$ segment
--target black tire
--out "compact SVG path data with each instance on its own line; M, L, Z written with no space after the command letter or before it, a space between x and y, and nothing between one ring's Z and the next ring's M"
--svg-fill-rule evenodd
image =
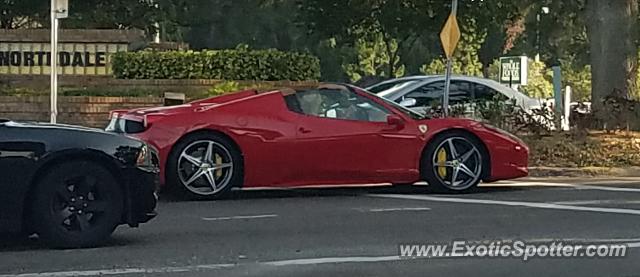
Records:
M55 248L82 248L99 246L104 243L122 221L124 204L122 188L115 178L105 167L90 161L70 161L53 167L40 177L33 192L33 203L31 203L30 218L31 226L44 243Z
M222 199L228 196L232 188L237 187L241 187L243 182L243 159L241 153L233 142L223 136L213 133L197 133L184 138L175 144L168 158L167 170L165 175L168 189L171 195L181 200L209 200ZM204 176L196 180L192 186L187 186L183 180L185 175L189 175L184 167L180 168L181 156L184 151L189 151L192 146L197 148L197 144L203 142L214 142L216 150L215 156L219 154L220 159L224 160L223 163L232 164L228 171L223 170L219 173L214 171L214 180L218 177L216 174L224 174L224 178L217 185L223 186L217 190L206 187L210 184L209 179ZM215 161L210 161L212 166L217 166ZM208 188L212 192L205 192ZM232 175L227 177L228 172Z
M477 189L477 185L482 181L486 169L487 157L486 151L482 143L475 137L463 131L451 131L439 135L429 142L422 155L421 167L421 173L424 180L429 184L427 188L430 192L450 194L457 194L473 192ZM471 164L479 166L479 169L475 168L471 170L475 178L465 173L457 173L469 178L465 181L460 181L464 184L457 187L454 182L449 178L453 178L453 168L460 166L460 161L456 161L452 168L447 168L444 173L440 171L442 167L438 167L439 163L434 162L436 151L440 151L442 145L447 144L451 138L456 143L460 143L465 154L470 152L471 147L475 147L477 155L473 153L473 161L467 161ZM450 151L445 149L447 159L452 159ZM463 156L461 152L458 156ZM449 181L445 181L448 177ZM460 146L453 146L455 148Z

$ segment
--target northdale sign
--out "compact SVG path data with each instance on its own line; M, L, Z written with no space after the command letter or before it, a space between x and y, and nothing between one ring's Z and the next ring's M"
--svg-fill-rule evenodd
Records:
M0 53L0 67L5 66L27 67L38 66L51 66L51 52L39 51L4 51ZM102 67L106 66L106 62L107 52L74 52L60 51L58 56L59 66L87 67L91 67L95 66Z
M112 75L111 60L113 55L118 52L134 51L145 47L147 43L143 32L136 30L89 30L76 29L72 30L61 30L57 49L58 71L60 75ZM52 54L49 30L39 29L22 29L18 30L0 30L0 75L47 75L51 73Z

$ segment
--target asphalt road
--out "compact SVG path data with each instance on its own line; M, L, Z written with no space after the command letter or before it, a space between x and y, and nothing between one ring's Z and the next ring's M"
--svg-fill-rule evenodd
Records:
M85 276L100 275L135 276L453 276L640 276L640 180L530 180L497 184L482 188L479 193L463 195L439 195L424 193L422 187L398 189L376 187L362 188L238 191L228 200L209 202L176 202L162 201L158 209L159 217L137 229L119 228L107 246L95 249L69 250L52 250L41 247L36 240L0 239L0 276ZM558 241L581 244L624 244L629 246L626 257L610 258L548 258L535 257L526 262L519 258L459 257L400 258L399 244L448 244L460 240L475 242L486 241L521 241L534 244Z

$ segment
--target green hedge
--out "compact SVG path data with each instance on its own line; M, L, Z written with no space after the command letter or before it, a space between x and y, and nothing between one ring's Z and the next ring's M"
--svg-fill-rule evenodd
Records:
M295 81L316 80L320 79L320 63L318 58L312 55L274 50L259 50L235 49L233 50L210 50L199 52L185 51L154 52L150 51L134 52L124 52L116 53L113 57L112 63L114 75L118 78L127 79L212 79L235 80L262 80L266 81L287 80Z

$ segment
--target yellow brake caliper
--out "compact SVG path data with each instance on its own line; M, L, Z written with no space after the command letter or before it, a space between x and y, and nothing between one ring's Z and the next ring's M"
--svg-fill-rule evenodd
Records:
M223 161L221 156L217 154L215 156L215 166L218 167L222 165ZM218 178L222 176L222 170L216 170L215 172L215 176Z
M438 164L437 171L439 176L443 179L445 178L447 174L447 170L445 166L444 166L447 160L447 154L444 148L442 148L438 151L437 156L437 160Z

